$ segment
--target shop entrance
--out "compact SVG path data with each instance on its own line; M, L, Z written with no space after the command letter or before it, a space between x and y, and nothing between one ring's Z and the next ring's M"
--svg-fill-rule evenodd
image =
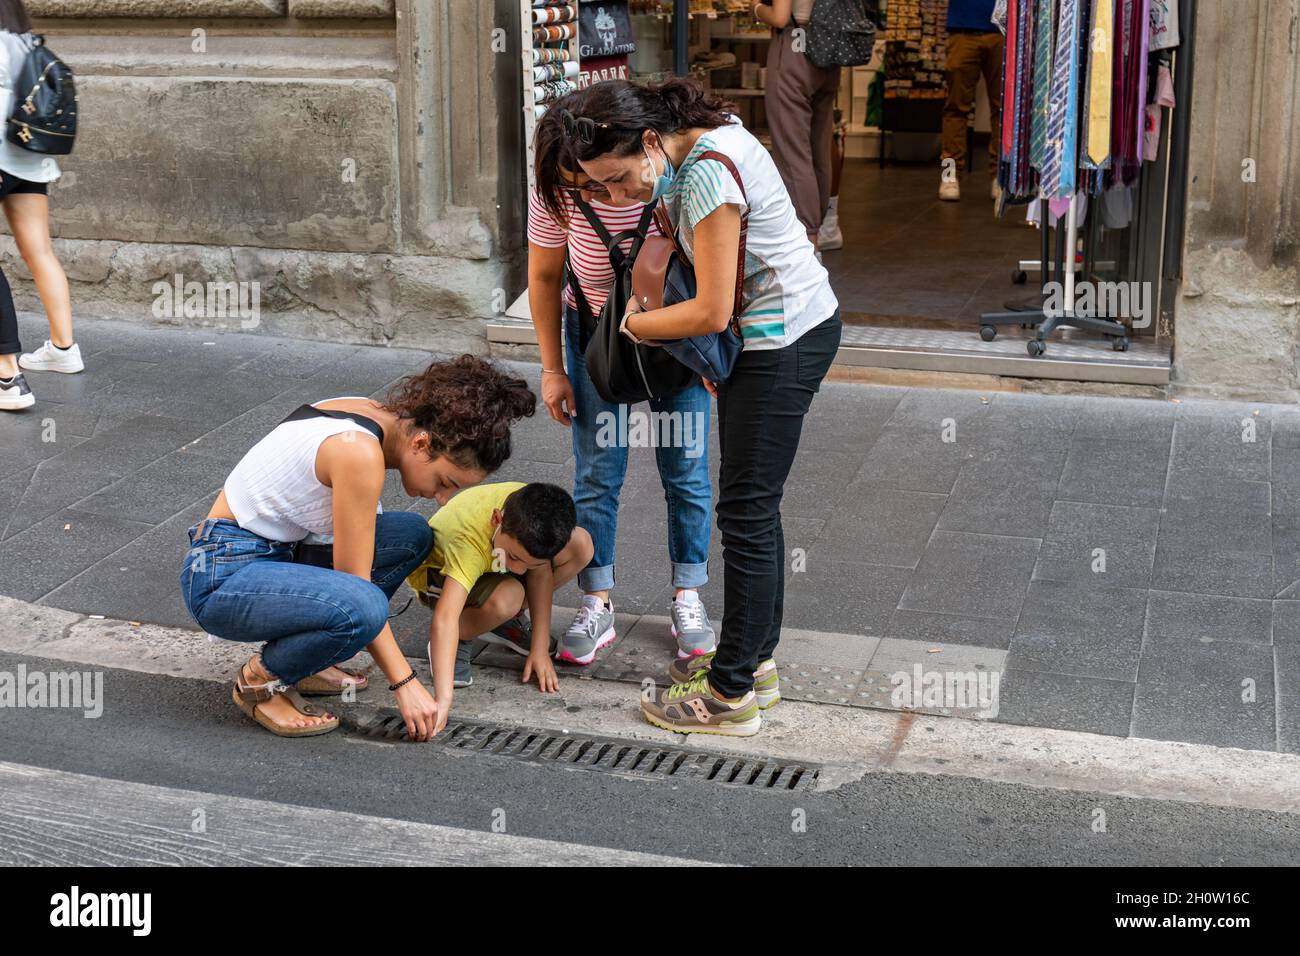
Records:
M1044 232L1038 205L998 204L993 195L996 168L988 144L1006 141L997 110L1009 93L1005 73L991 91L984 70L958 80L975 89L963 122L954 122L950 96L949 49L1007 42L991 21L984 30L951 14L949 0L868 0L880 28L871 63L842 70L836 105L836 194L819 242L847 325L838 362L845 365L1166 386L1173 341L1173 285L1179 277L1186 144L1179 110L1155 105L1158 121L1149 156L1122 195L1078 201L1072 298L1060 301L1067 276L1066 217ZM770 146L766 105L770 33L739 0L583 0L576 9L601 8L603 24L617 34L623 58L580 60L571 82L595 81L610 73L644 81L686 71L734 102L748 129ZM1174 44L1148 37L1147 70L1153 92L1165 68L1169 90L1190 98L1190 29L1184 22L1180 45L1177 0L1112 0L1114 12L1153 5L1172 17ZM1044 339L1044 354L1032 355L1046 281L1047 303L1124 322L1124 341L1071 327L1057 330ZM982 316L1024 309L1028 322L987 326ZM1048 0L1008 0L1012 12L1035 18ZM526 341L528 329L494 323L498 340ZM1073 0L1082 11L1081 38L1096 0ZM964 13L994 0L950 0ZM939 195L943 178L955 181L961 197ZM1087 78L1088 56L1080 54L1080 90ZM524 112L542 110L534 96ZM585 48L575 28L575 50Z

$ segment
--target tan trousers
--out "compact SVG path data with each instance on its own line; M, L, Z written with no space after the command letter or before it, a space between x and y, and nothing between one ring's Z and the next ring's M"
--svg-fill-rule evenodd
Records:
M768 54L765 99L768 125L771 133L773 158L792 200L797 216L808 232L819 231L831 196L833 109L840 78L840 67L819 68L802 52L792 49L796 30L774 31Z
M963 172L966 156L968 116L975 105L979 78L984 77L991 108L990 175L996 177L1001 133L1000 107L1002 90L1003 38L1000 33L952 33L947 40L947 74L949 94L944 111L942 157L954 159L958 175Z

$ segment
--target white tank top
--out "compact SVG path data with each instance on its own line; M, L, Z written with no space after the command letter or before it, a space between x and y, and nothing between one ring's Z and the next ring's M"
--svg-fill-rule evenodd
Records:
M231 472L224 485L227 502L240 527L273 541L295 542L310 538L314 541L330 541L333 534L332 489L322 484L314 473L319 446L332 435L358 431L368 440L377 440L371 431L351 420L320 417L284 423L276 427L252 448Z

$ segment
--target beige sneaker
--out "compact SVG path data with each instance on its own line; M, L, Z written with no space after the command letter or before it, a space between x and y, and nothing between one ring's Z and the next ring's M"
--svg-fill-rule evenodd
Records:
M700 670L690 682L676 684L656 693L652 700L642 699L641 708L647 721L659 727L679 733L707 733L735 736L752 736L760 730L762 721L755 694L751 691L734 703L717 700L709 687L707 671Z
M943 180L940 185L939 194L940 201L960 201L961 197L960 183L955 180Z
M769 659L760 664L754 675L754 684L753 689L759 708L764 711L781 701L779 676L774 659ZM688 659L677 659L669 666L669 676L674 684L687 683L702 671L709 671L716 652L711 652L707 654Z

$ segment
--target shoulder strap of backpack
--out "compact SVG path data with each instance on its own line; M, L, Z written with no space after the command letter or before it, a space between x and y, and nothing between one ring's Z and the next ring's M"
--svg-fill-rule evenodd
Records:
M741 217L741 225L738 249L738 259L732 321L732 328L739 335L739 317L743 309L742 292L746 254L747 229L749 214L749 206L747 194L743 181L733 161L726 155L715 150L707 150L698 155L697 160L710 159L720 162L728 170L740 189L746 205Z
M590 337L596 328L597 320L576 276L566 247L565 261L566 282L573 298L574 304L578 313L579 337L578 352L584 352Z
M575 204L582 213L606 247L611 245L611 235L595 211L574 192L573 199Z

